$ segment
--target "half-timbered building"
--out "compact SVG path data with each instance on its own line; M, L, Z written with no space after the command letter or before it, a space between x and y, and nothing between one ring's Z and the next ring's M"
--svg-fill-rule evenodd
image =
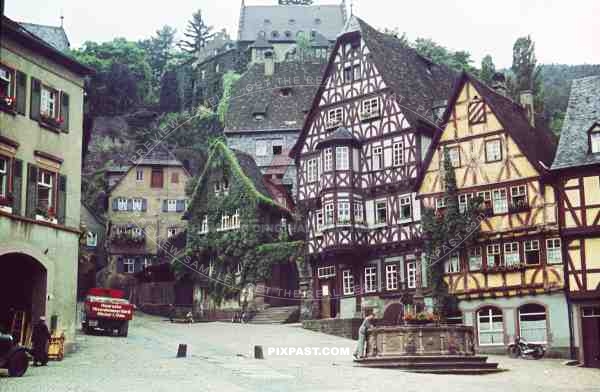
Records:
M567 113L563 126L556 156L551 168L556 177L559 217L563 247L563 258L565 271L567 294L569 300L573 335L573 347L579 347L578 359L587 366L600 367L600 76L594 76L573 81Z
M554 189L547 179L556 143L551 131L536 125L533 116L533 98L530 92L521 93L521 105L504 96L501 89L495 90L485 85L467 73L463 73L455 87L442 121L443 128L434 140L434 147L430 150L419 192L423 207L435 209L442 214L445 207L443 176L444 157L447 152L456 175L460 209L466 209L471 198L478 198L482 203L480 230L472 244L445 257L445 279L451 293L458 297L464 324L475 326L477 334L476 343L481 351L503 350L518 335L530 341L546 344L554 351L567 351L569 346L562 258Z
M313 271L313 288L319 304L320 317L352 318L365 306L377 308L380 314L396 319L405 305L412 304L412 295L421 283L421 252L419 246L419 232L420 210L414 189L423 155L428 149L434 129L433 109L449 95L454 77L452 72L419 55L396 38L377 31L360 19L352 17L337 40L321 83L299 138L291 153L296 162L298 175L297 204L304 214L307 233L307 252Z

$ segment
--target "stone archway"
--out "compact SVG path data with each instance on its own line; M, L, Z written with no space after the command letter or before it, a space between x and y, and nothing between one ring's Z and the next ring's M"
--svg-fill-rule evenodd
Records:
M42 262L27 254L15 252L16 253L7 253L0 256L0 329L8 332L10 328L14 313L18 311L24 311L27 316L26 322L30 323L46 313L46 299L48 273Z

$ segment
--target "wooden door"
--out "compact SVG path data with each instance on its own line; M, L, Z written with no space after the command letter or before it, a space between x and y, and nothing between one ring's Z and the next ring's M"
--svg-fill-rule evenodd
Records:
M600 368L600 306L595 307L582 307L582 332L584 355L584 365L587 367Z
M332 287L330 282L320 282L320 288L322 295L320 299L321 313L321 318L332 318L331 309L331 291Z

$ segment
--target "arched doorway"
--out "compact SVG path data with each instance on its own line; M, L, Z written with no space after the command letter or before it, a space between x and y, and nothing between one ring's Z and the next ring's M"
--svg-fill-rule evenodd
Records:
M298 305L299 303L298 299L294 297L294 293L299 289L298 281L299 277L297 267L295 262L290 262L286 263L276 263L271 268L271 278L266 282L267 286L271 288L270 296L265 297L265 302L273 306L291 306Z
M9 253L4 255L0 256L0 267L3 271L0 274L0 330L10 332L12 321L16 312L25 312L26 318L26 327L34 320L45 314L46 308L46 298L47 272L43 265L37 260L30 256L20 253Z

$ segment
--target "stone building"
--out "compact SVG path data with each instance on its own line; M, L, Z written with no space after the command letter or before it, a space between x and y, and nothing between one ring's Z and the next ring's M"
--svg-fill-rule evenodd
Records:
M123 170L112 170L107 173L107 181L110 186L108 191L107 234L107 250L108 264L102 274L103 285L129 288L134 274L155 263L161 247L166 241L184 231L185 226L181 218L187 206L185 187L190 177L183 165L167 150L158 145L153 151L142 156Z
M106 265L106 251L105 247L106 227L106 221L96 210L82 203L81 208L81 220L80 225L82 233L80 240L78 276L78 298L83 298L89 289L96 286L96 273Z
M566 116L552 169L556 182L559 218L561 230L566 292L569 303L569 310L572 326L571 344L579 361L587 366L600 368L600 76L573 80Z
M43 315L47 316L52 328L64 331L68 344L73 343L76 324L76 296L78 255L80 230L81 165L83 130L84 78L93 73L91 69L77 62L20 25L2 15L2 35L0 47L0 300L0 329L9 329L15 312L26 312L26 327Z

